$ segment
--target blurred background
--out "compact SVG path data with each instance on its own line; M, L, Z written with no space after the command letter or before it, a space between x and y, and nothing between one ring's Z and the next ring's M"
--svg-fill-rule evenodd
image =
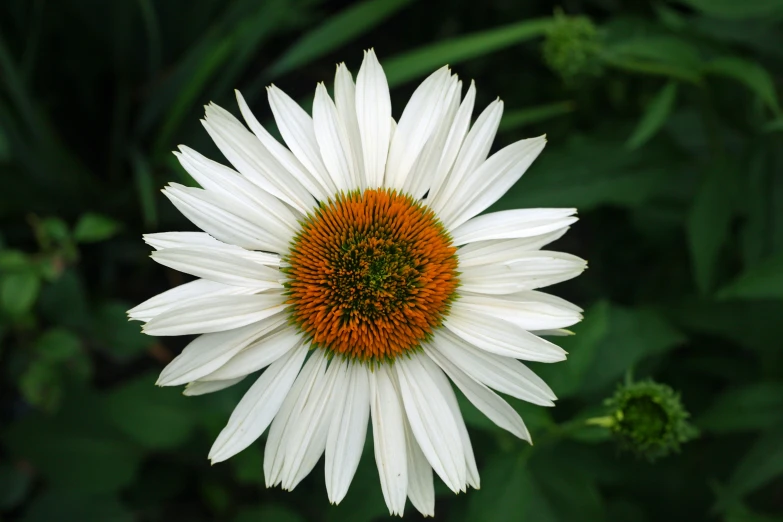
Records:
M452 521L783 521L783 124L778 93L783 79L783 3L779 0L603 0L525 1L367 0L353 3L310 0L3 0L0 4L0 519L5 522L95 521L360 522L388 519L369 442L347 498L336 508L327 503L321 464L293 493L263 487L263 439L226 463L210 467L206 453L246 386L192 398L153 385L157 372L186 345L187 339L146 337L125 316L126 309L185 280L181 275L150 261L142 233L193 229L158 192L169 181L193 184L170 153L180 142L222 161L200 124L204 104L212 100L237 114L233 89L240 88L259 118L274 128L263 87L273 82L309 108L317 81L332 82L336 62L343 61L356 73L365 48L374 46L388 75L396 117L422 77L447 62L464 80L477 80L479 108L499 95L506 103L496 149L520 138L548 134L548 148L522 179L494 208L553 206L578 207L581 219L555 248L586 257L591 267L582 277L551 289L587 309L574 337L558 338L571 355L566 363L535 366L560 397L557 408L543 409L511 401L524 416L536 444L533 448L495 427L468 404L464 406L482 478L482 489L455 497L436 479L437 519ZM627 379L653 378L678 392L700 436L656 462L622 449L607 430L584 421L607 413L604 401ZM421 518L409 504L405 519Z

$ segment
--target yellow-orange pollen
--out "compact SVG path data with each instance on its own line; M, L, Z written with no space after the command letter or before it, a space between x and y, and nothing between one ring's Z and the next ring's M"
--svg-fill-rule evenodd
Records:
M314 344L330 352L366 361L389 360L420 345L441 322L448 309L458 284L456 251L443 227L430 209L408 196L383 188L338 195L334 200L324 203L306 219L287 256L287 286L292 317L302 330L311 336Z

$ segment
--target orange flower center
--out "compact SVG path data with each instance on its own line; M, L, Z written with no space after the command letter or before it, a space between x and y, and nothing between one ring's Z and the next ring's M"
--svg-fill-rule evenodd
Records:
M417 348L439 326L449 307L458 284L456 250L442 225L431 210L410 197L383 188L338 195L335 200L324 203L304 221L286 259L287 286L293 319L312 339L313 344L334 353L366 361L390 360L403 353Z

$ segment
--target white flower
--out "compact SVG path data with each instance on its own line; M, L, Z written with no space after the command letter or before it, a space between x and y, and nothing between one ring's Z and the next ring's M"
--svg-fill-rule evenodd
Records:
M260 125L238 92L239 108L251 132L230 113L212 104L206 108L205 128L236 171L182 146L176 156L203 189L171 184L163 192L182 213L205 232L164 232L145 236L156 262L199 278L157 296L129 311L131 318L146 322L144 332L158 336L201 334L160 374L159 386L187 385L186 396L221 390L264 368L238 405L208 454L213 463L225 460L252 444L269 427L263 466L267 485L293 489L325 454L326 488L331 503L343 500L359 463L370 419L382 491L391 513L402 515L407 496L423 515L434 515L433 470L454 493L480 484L469 437L450 380L489 419L523 440L531 440L521 417L494 390L536 404L552 407L555 397L550 388L519 360L551 362L564 360L566 352L538 335L557 335L581 319L580 308L536 289L578 276L586 266L578 257L540 249L560 237L575 220L575 209L515 209L478 216L515 184L544 147L544 136L516 142L487 158L501 117L503 102L494 100L470 127L475 95L473 83L461 98L461 82L444 66L419 85L397 123L393 121L387 79L373 51L368 51L355 83L344 64L337 67L333 102L322 83L316 89L312 118L277 87L268 88L269 101L286 149Z

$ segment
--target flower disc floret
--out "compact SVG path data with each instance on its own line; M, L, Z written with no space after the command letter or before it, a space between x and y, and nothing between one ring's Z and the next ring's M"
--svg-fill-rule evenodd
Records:
M369 189L342 194L322 205L304 221L287 257L286 282L293 319L316 345L330 352L365 361L384 361L417 348L444 319L458 284L456 250L444 228L430 209L412 198L398 192L384 189Z

